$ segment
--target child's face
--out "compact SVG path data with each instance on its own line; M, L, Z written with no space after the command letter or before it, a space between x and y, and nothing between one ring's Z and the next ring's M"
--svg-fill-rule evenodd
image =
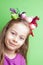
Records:
M22 46L25 42L26 39L29 32L29 28L28 27L27 28L25 24L24 26L24 24L20 22L20 23L15 24L17 23L13 24L13 26L11 26L8 30L6 34L5 40L5 44L8 49L11 50L16 50Z

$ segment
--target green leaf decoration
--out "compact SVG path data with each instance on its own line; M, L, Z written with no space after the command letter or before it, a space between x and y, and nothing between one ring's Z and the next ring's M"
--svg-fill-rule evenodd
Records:
M11 14L11 16L14 20L15 19L19 18L19 15L14 13L15 14Z
M16 13L19 14L20 14L20 11L17 7L16 9Z

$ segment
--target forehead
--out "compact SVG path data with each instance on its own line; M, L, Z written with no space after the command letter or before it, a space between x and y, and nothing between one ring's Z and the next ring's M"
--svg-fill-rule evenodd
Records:
M15 30L15 31L19 33L17 34L24 34L25 35L29 33L29 27L28 27L24 24L21 22L13 24L10 28L11 30Z

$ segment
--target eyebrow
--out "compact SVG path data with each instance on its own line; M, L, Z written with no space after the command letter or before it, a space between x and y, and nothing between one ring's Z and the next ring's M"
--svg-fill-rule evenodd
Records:
M19 35L24 38L26 37L23 35ZM17 33L16 34L18 33L14 30L11 30Z

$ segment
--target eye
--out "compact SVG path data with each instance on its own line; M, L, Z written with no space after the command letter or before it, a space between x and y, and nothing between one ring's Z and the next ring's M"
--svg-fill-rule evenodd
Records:
M16 35L16 33L14 32L10 32L14 35Z
M24 40L24 38L20 36L20 39L23 40Z

